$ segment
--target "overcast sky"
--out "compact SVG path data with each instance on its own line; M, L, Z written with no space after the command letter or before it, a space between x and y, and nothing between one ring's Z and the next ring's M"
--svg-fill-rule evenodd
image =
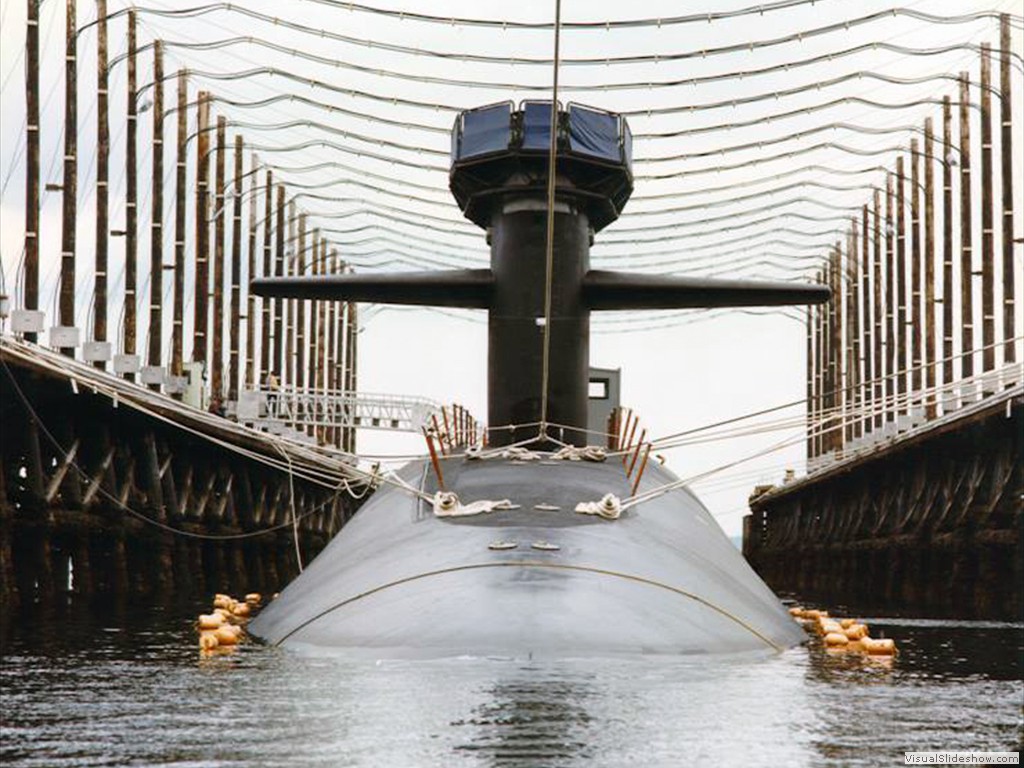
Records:
M625 28L564 30L561 98L626 113L635 136L636 184L626 215L599 235L591 256L595 267L811 281L829 244L844 237L846 221L868 198L894 159L926 117L941 118L934 100L956 92L949 77L968 69L977 80L977 53L963 46L999 39L995 20L940 25L900 14L777 45L756 45L894 7L892 2L823 1L729 19ZM483 234L461 217L447 190L448 134L456 110L499 101L550 97L551 66L473 60L551 57L552 31L427 23L306 0L240 2L253 16L221 9L190 19L148 11L180 11L196 4L150 0L139 5L139 46L161 37L167 44L165 72L190 68L190 100L201 87L237 104L216 102L213 111L229 118L229 145L237 131L290 183L336 185L320 191L336 200L300 199L299 204L359 270L485 266L489 256ZM601 314L592 323L591 365L622 369L622 402L639 412L651 437L672 433L803 398L805 390L804 328L801 311ZM482 312L363 307L358 386L364 391L415 394L466 405L481 418L486 414L486 314ZM0 249L5 292L14 293L24 240L24 0L1 0ZM79 36L79 241L77 323L87 328L92 291L96 122L94 27ZM42 181L61 182L64 2L44 0L41 13ZM716 476L696 489L730 535L739 532L747 494L756 483L781 479L785 467L803 470L803 447L798 444ZM644 19L745 9L751 0L691 2L564 2L565 22ZM551 22L554 3L416 2L366 0L373 8L428 12L439 16L529 22ZM792 430L675 449L666 454L671 468L684 477L718 467L800 434ZM111 69L111 228L124 228L124 61ZM52 313L60 250L60 194L42 193L42 307ZM140 118L140 287L148 291L152 109ZM1018 1L956 2L924 0L906 7L945 16L984 10L1022 12ZM422 440L408 435L360 433L360 452L422 452ZM112 293L121 299L124 257L121 239L111 244ZM141 104L151 99L152 51L140 54ZM124 16L110 21L110 57L126 51ZM843 54L868 42L949 51L914 57L885 46ZM354 39L348 42L267 23L259 14ZM223 76L267 66L321 82L314 86L282 75ZM172 182L175 117L166 117L165 173ZM296 120L318 121L350 134L344 137L311 127L264 129ZM634 63L573 64L573 58L659 57ZM289 93L336 108L280 100L258 108L246 105ZM789 62L789 70L737 78L711 79ZM195 46L250 35L272 45L244 42L202 50ZM831 127L782 144L774 141L836 122L875 132ZM79 26L95 20L95 4L79 0ZM855 153L833 147L767 160L824 142L840 143ZM835 79L842 81L792 95L771 94ZM343 147L287 148L314 139L330 140ZM280 171L325 162L343 164L314 172ZM165 221L173 221L173 187L167 186ZM120 303L111 305L111 333L116 339ZM1023 95L1019 69L1015 77L1017 120ZM414 50L463 54L461 59L415 54ZM830 52L837 57L804 67L800 62ZM173 227L166 227L165 260L170 261ZM165 104L175 104L174 80L167 82ZM140 315L140 347L145 349L146 313ZM916 81L897 84L857 71ZM713 49L739 44L746 49L718 55ZM761 141L767 145L736 152L728 148ZM121 0L108 0L111 14L128 6ZM191 297L186 302L186 337L190 337ZM1021 30L1014 29L1014 51L1021 52ZM844 97L850 101L825 109L818 106ZM194 183L194 151L189 164L190 192ZM804 108L804 115L769 118ZM696 131L741 122L748 126Z

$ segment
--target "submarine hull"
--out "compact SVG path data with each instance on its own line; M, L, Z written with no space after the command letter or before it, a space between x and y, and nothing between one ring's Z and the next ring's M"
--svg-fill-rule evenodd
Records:
M437 517L430 504L393 485L380 489L311 564L250 625L251 632L271 643L377 658L431 658L460 656L530 658L561 658L662 654L712 654L779 650L799 642L803 636L774 595L756 575L696 497L683 487L627 509L614 521L573 511L579 502L597 501L606 493L629 497L629 481L619 462L519 461L445 461L445 486L464 502L506 499L517 507L464 517ZM398 473L404 481L430 495L437 490L430 462L413 462ZM664 467L652 466L645 472L640 493L676 480Z

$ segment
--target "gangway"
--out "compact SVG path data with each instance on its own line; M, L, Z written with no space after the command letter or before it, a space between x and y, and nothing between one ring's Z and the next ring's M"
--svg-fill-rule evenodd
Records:
M263 388L242 392L237 405L236 417L238 421L275 434L286 429L319 428L352 428L418 432L430 425L434 417L441 419L443 415L442 403L422 397L375 393L315 390L293 387Z

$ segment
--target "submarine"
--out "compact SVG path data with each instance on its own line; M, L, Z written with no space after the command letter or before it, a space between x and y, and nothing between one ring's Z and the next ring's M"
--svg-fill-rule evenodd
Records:
M467 446L440 459L413 460L373 494L327 546L250 624L250 633L271 644L375 659L466 657L533 659L776 652L800 642L804 636L775 596L742 557L698 498L665 467L651 461L635 490L621 460L586 433L590 313L601 311L822 303L830 297L826 286L771 282L709 279L590 269L589 252L594 236L618 218L633 190L631 133L623 116L586 106L539 101L493 104L459 113L453 127L449 187L464 216L487 231L491 265L485 269L260 278L252 281L253 291L264 296L472 308L488 310L488 427L486 446Z

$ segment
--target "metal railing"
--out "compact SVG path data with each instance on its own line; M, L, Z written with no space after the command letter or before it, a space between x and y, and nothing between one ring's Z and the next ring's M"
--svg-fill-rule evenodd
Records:
M328 427L373 429L416 432L429 425L432 416L441 414L443 405L428 398L374 393L334 391L313 391L288 387L275 389L262 388L241 393L236 412L236 420L272 430L275 426L299 429L306 427Z

